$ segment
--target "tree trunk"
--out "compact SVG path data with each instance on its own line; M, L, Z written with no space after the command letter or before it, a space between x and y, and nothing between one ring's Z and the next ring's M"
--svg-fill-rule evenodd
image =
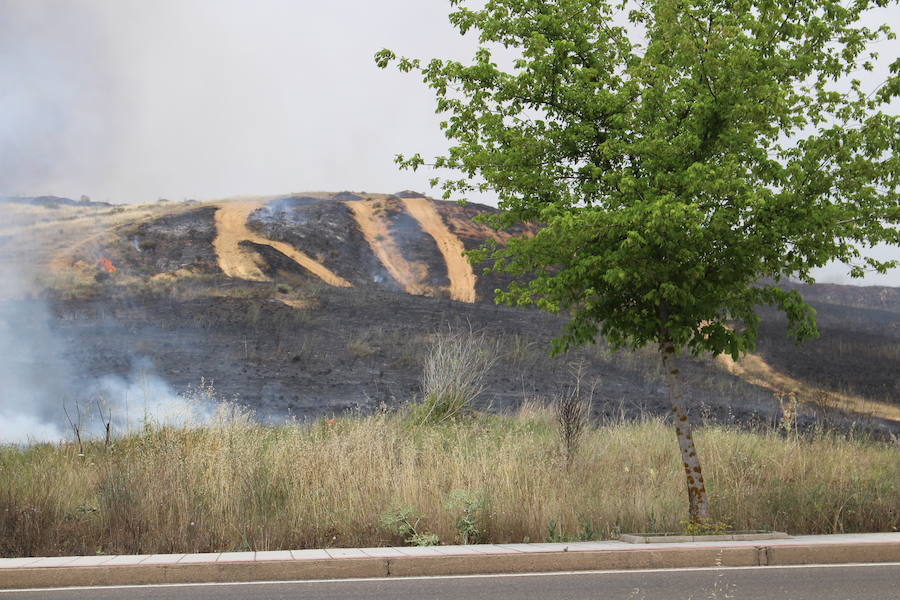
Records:
M698 523L709 519L709 504L699 458L693 441L691 425L684 407L683 400L682 379L677 365L674 345L668 341L662 348L661 356L667 382L668 396L675 424L677 437L683 466L686 475L689 504L689 514L691 523Z

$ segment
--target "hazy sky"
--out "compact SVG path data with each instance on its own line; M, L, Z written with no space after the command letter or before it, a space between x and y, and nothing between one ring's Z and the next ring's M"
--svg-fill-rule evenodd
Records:
M142 202L164 197L174 200L311 190L392 192L409 188L437 195L427 184L428 173L399 172L391 159L397 152L435 155L446 147L433 112L433 96L415 76L376 68L372 56L382 46L410 56L470 58L476 39L459 37L447 22L448 2L437 0L0 0L0 194L51 194L117 202ZM880 48L888 59L899 54L896 41ZM900 285L900 274L893 274L890 285Z
M95 199L128 202L194 197L204 199L236 194L343 189L392 192L407 188L426 189L427 176L399 172L391 159L398 152L439 151L445 146L434 117L432 96L415 78L376 68L372 54L386 45L413 54L467 56L467 42L454 34L446 20L446 3L435 0L351 0L322 2L309 0L57 0L0 0L0 89L13 91L0 95L2 153L0 192L78 196L85 193Z

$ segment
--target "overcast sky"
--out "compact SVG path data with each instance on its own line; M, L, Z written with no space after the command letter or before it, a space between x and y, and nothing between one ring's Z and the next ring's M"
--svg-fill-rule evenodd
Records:
M428 173L399 172L392 160L396 153L438 154L446 147L433 112L433 96L415 76L376 68L372 56L384 46L409 56L469 58L477 40L457 35L447 21L448 2L441 0L0 0L0 194L81 196L116 202L144 202L163 197L173 200L312 190L393 192L409 188L438 196L427 184ZM887 278L867 278L866 283L900 285L900 269ZM897 42L880 47L886 62L899 54ZM829 271L824 279L840 281L840 271Z

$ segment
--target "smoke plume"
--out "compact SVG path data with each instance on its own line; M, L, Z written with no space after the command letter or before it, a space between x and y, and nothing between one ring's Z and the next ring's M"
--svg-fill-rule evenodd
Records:
M0 444L24 444L34 442L55 442L74 438L77 432L84 438L104 436L107 423L114 437L150 424L180 425L205 423L215 414L216 404L212 391L201 387L188 394L178 394L162 379L155 374L148 361L138 356L129 357L132 368L127 376L112 374L93 376L80 371L73 359L80 350L77 340L66 339L56 331L59 320L45 300L29 297L27 275L5 264L0 270L3 293L0 299Z

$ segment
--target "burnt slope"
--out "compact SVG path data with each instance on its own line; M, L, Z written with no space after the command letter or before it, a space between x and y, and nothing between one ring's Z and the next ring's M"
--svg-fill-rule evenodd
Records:
M43 207L52 209L61 206L102 207L110 207L114 205L107 202L95 202L86 197L76 200L65 197L49 196L27 197L15 196L13 197L0 197L0 203L23 204Z
M319 416L350 409L370 411L381 405L398 406L418 396L421 365L433 333L471 329L485 332L501 358L489 376L481 404L500 411L516 408L526 399L546 400L573 381L572 369L580 366L585 383L596 380L595 410L608 415L666 412L662 383L654 353L612 354L603 346L590 347L563 357L549 359L549 339L561 329L562 319L539 312L392 293L372 288L339 289L321 285L304 290L302 310L285 303L294 297L274 291L272 285L261 283L243 288L251 297L204 297L183 301L161 296L136 303L127 297L79 303L56 302L55 313L67 316L55 323L55 330L68 344L71 359L82 373L126 375L143 357L150 360L155 370L179 391L210 379L223 397L235 397L265 416ZM701 360L686 365L697 409L714 415L764 418L772 406L769 392L759 391Z
M612 354L603 344L549 360L549 340L561 331L565 317L492 305L492 290L506 282L496 276L478 278L478 303L453 302L440 294L406 295L377 258L350 207L364 203L396 244L391 250L424 271L421 275L436 292L448 285L446 263L437 245L409 214L399 196L342 194L292 195L266 204L248 219L253 238L234 243L260 263L260 282L224 276L213 249L217 212L224 205L175 205L131 212L109 211L110 226L95 243L60 244L68 254L59 264L83 273L88 282L50 292L55 312L54 329L65 342L76 371L86 376L123 375L140 364L148 364L179 391L211 379L224 397L233 397L271 417L321 415L357 407L365 411L405 403L418 395L421 361L435 332L472 327L496 340L500 361L488 379L483 405L502 411L534 396L545 400L573 381L572 367L580 364L584 381L597 382L595 410L601 414L665 413L665 398L654 352ZM886 402L898 403L898 326L895 288L813 287L801 290L818 309L822 337L796 348L785 339L783 317L773 312L764 313L758 352L772 368L815 387ZM772 391L746 383L707 359L688 361L684 368L695 413L726 420L774 419L779 413ZM494 232L471 221L488 207L433 202L446 228L471 249L490 237L502 243L508 234ZM308 254L351 281L353 288L332 287L290 257L291 247ZM36 232L62 236L59 224L50 220L22 230L33 248ZM107 257L119 268L113 273L100 272L98 257ZM92 237L91 216L73 221ZM46 209L48 216L62 211Z
M202 273L219 272L212 243L216 233L214 221L215 207L206 206L180 213L162 216L150 221L120 228L117 240L106 248L105 252L116 266L139 275L154 275L188 267Z
M340 276L357 285L384 283L387 287L399 290L367 244L356 223L350 210L344 202L307 196L291 196L272 201L253 213L248 221L248 227L267 238L288 243L310 255Z
M813 299L809 301L816 310L820 336L797 345L785 336L786 320L783 314L770 310L764 312L757 347L758 353L775 369L799 380L832 392L854 394L868 399L900 404L900 314L891 311L838 305ZM851 290L840 292L844 296L853 298L859 304L870 302L874 299L864 292L852 295ZM834 290L829 290L828 297L834 298Z
M549 340L562 329L565 319L536 311L387 292L378 288L335 288L317 283L283 292L271 283L252 283L233 290L231 297L216 297L200 292L185 300L174 299L187 294L169 293L137 301L134 296L100 297L90 302L56 302L54 330L66 343L75 371L93 376L126 375L138 365L147 363L179 392L210 380L223 398L236 398L265 418L312 417L354 410L365 412L400 406L422 395L419 385L422 362L433 334L451 330L484 332L500 359L488 376L480 406L502 411L514 409L527 400L546 401L574 382L577 371L586 389L595 386L593 407L597 416L633 418L641 414L668 414L658 357L651 351L613 353L604 345L590 346L557 358L549 358ZM749 384L717 367L711 359L684 360L687 393L694 417L747 423L776 421L780 412L772 392ZM211 288L226 293L230 284L224 280L208 282ZM808 423L818 411L804 409L800 421ZM858 421L860 417L836 415L837 423ZM900 422L875 425L900 432Z
M533 233L535 229L522 226L499 232L477 222L477 217L485 213L494 214L498 212L495 208L478 204L468 203L462 206L458 203L446 201L434 201L436 209L442 217L448 229L458 237L467 251L478 249L488 240L493 240L502 245L510 236ZM492 302L497 288L504 289L517 278L509 274L500 272L487 272L493 261L488 261L473 266L476 276L475 290L477 299Z
M402 203L395 197L389 197L383 201L384 210L390 233L394 241L398 244L405 259L412 264L424 264L428 270L423 280L428 286L435 290L447 291L450 284L446 264L435 240L425 233L418 222L405 211Z

